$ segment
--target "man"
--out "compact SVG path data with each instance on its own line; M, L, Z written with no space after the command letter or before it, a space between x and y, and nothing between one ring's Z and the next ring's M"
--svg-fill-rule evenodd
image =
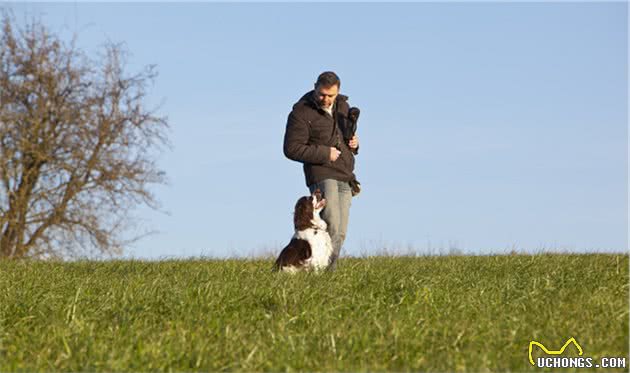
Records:
M294 106L288 117L284 139L284 153L289 159L303 163L303 167L306 183L311 193L319 187L328 202L321 214L328 227L334 251L329 269L334 269L346 236L350 208L353 191L350 182L354 180L354 155L358 153L359 141L356 134L344 141L344 135L349 125L347 96L339 94L340 78L333 72L325 72L319 75L313 90L305 94ZM359 191L354 189L355 195Z

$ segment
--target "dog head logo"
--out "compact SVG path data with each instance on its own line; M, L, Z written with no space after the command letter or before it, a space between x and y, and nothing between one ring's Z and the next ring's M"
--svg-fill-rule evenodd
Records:
M564 345L562 346L560 350L551 350L547 349L544 345L536 341L530 341L529 348L529 360L532 365L535 365L532 355L533 347L535 345L539 347L548 355L559 355L563 353L568 346L572 343L577 348L579 356L583 355L583 351L581 347L574 337L572 337L566 341Z

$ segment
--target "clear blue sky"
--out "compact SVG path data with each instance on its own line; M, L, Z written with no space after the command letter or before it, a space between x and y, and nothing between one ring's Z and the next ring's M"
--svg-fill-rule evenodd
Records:
M76 3L50 4L20 3L10 6L19 20L25 12L41 15L45 23L66 37L77 31L79 46L91 52L105 40L124 42L131 52L129 72L154 63L160 74L150 96L153 103L164 102L161 112L170 118L173 150L162 155L159 163L169 176L171 185L153 188L168 215L145 209L136 211L140 220L160 233L143 239L128 251L129 257L148 258L195 256L242 256L280 251L292 234L292 208L297 198L307 193L300 165L283 157L282 144L287 115L293 103L310 88L320 71L335 70L342 79L341 91L362 110L358 132L361 144L356 173L365 191L353 200L348 237L342 253L354 255L377 252L384 247L405 252L410 248L419 254L456 247L466 253L500 253L510 250L625 251L628 247L628 94L627 3L491 3L402 3L220 4L200 3L178 4Z

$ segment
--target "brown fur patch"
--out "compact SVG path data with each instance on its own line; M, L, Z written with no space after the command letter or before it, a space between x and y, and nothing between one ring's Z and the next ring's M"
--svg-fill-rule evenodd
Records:
M306 260L311 257L311 249L310 244L306 241L301 239L297 239L293 238L290 242L281 252L274 265L273 270L276 271L280 270L282 267L291 266L299 267L303 265Z

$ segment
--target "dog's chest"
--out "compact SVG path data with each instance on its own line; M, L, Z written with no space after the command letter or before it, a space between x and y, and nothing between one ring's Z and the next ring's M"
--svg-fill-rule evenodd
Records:
M310 264L317 268L324 268L328 266L330 257L333 251L330 237L326 230L309 228L295 233L294 238L305 240L308 242L311 248L311 253Z

